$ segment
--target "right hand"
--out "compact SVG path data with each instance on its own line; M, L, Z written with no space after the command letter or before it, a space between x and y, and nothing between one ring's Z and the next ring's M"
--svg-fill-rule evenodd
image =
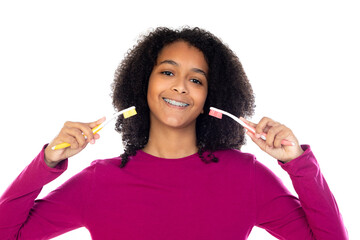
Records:
M88 143L94 144L96 140L100 138L99 134L93 134L92 129L100 124L105 121L105 117L93 122L89 123L73 122L66 122L60 132L48 145L45 150L45 160L46 164L50 167L54 167L63 160L71 157L82 151L86 147ZM72 146L62 149L52 150L52 147L56 145L64 142L68 143Z

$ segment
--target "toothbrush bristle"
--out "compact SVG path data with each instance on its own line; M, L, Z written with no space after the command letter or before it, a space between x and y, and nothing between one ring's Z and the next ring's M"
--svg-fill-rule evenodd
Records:
M134 109L132 109L123 113L124 118L128 118L137 114L136 110Z
M209 115L217 118L222 119L222 113L219 112L215 110L211 109L209 113Z

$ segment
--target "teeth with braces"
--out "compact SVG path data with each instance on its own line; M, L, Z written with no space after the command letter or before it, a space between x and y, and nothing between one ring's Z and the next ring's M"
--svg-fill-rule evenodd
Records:
M184 103L175 101L176 100L166 99L168 98L163 98L164 100L165 101L170 104L176 106L181 107L185 107L189 105L189 104Z

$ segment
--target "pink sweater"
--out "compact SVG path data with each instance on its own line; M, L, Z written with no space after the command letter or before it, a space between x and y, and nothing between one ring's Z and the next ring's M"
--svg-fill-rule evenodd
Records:
M235 240L246 239L254 226L262 227L279 239L317 239L336 240L347 239L347 233L333 195L332 195L309 146L303 146L305 153L287 164L278 163L290 176L299 199L291 195L278 178L252 155L235 150L224 150L213 153L220 159L218 163L204 164L196 154L180 159L165 159L152 156L140 151L129 162L125 168L119 168L120 157L94 161L91 165L70 179L43 199L35 200L44 185L59 176L67 167L67 159L53 169L45 164L43 151L28 165L7 190L0 199L0 239L48 239L83 226L89 230L93 239L160 240L212 240Z

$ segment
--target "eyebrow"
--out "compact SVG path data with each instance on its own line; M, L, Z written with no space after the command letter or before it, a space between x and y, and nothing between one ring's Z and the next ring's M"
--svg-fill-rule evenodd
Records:
M164 64L170 64L174 66L178 66L180 65L176 62L172 60L165 60L161 62L160 61L159 65ZM194 72L204 75L206 78L207 76L206 72L198 68L192 68L191 70Z

